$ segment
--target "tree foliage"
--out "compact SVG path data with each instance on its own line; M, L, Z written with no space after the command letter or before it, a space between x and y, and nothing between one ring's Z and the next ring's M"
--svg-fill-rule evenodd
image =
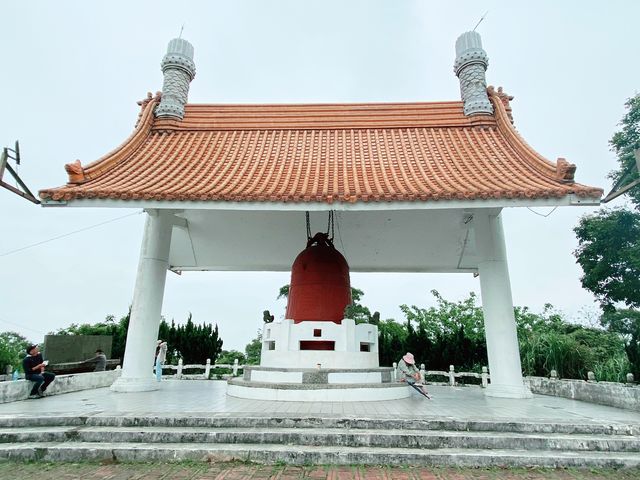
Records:
M12 367L12 370L21 369L21 363L26 354L26 347L30 342L23 336L15 332L8 331L0 333L0 373L4 373L8 366Z
M222 364L226 364L233 365L236 359L238 360L239 364L243 365L246 361L246 355L240 351L234 350L226 351L228 350L222 350L215 363Z
M165 320L161 321L158 338L165 340L168 345L167 362L172 363L176 362L178 358L181 358L185 364L202 364L209 358L213 364L222 350L223 341L219 337L218 325L204 323L197 325L193 322L191 313L190 312L186 323L182 325L176 325L173 319L170 326Z
M614 210L601 210L594 215L583 217L578 225L574 230L580 243L574 254L583 271L581 279L583 287L592 292L604 308L610 310L619 301L631 307L640 307L640 214L626 209L616 209Z
M602 325L610 331L619 335L623 340L628 359L631 365L631 372L636 378L640 378L640 311L631 309L619 309L615 310L606 311L601 318Z
M246 364L251 365L256 365L260 364L261 351L262 345L262 335L260 331L258 331L257 337L253 339L250 343L245 346L245 352Z
M167 357L167 363L177 363L178 358L182 358L184 363L192 363L203 364L208 357L213 364L222 349L223 341L219 338L218 325L203 323L199 325L194 324L191 313L184 325L177 325L173 319L170 325L162 318L159 328L158 338L165 340L168 344ZM59 335L112 335L112 358L119 358L123 361L130 316L130 311L117 322L113 315L108 315L103 322L79 324L72 324L68 327L54 332Z
M582 218L575 230L579 244L574 254L583 271L582 282L583 287L592 292L601 304L604 312L600 320L602 325L612 334L617 336L623 342L627 360L635 376L640 375L640 311L636 310L640 307L640 187L637 186L625 193L635 208L602 209L594 214ZM636 95L626 102L627 111L620 124L622 129L615 133L610 141L610 146L617 156L619 168L608 176L615 182L622 180L623 184L627 184L638 178L634 151L640 148L640 95ZM621 361L611 359L610 363L615 368ZM630 308L621 308L623 304Z
M540 313L532 312L528 307L515 307L514 312L524 375L547 376L555 369L562 378L586 378L587 371L594 371L598 380L624 381L626 374L633 369L640 356L640 316L631 310L608 318L607 329L590 328L570 323L548 303ZM365 293L358 289L353 297L357 306L356 313L362 313L361 320L377 324L379 337L378 344L380 365L389 366L398 361L408 351L413 353L419 363L424 363L428 370L447 370L452 363L457 370L480 372L482 366L488 366L483 311L474 292L459 301L446 300L437 290L430 291L436 304L426 308L413 305L400 305L405 318L402 324L390 318L379 322L379 314L371 315L369 309L360 303ZM260 359L261 339L259 335L247 345L247 364L258 364ZM288 291L288 286L280 288L280 293Z
M640 308L640 211L640 186L625 193L634 205L634 210L623 208L609 210L603 209L592 215L583 217L575 229L579 244L574 254L583 270L582 285L596 296L605 310L611 311L615 308L615 304L621 302L630 307ZM625 105L628 110L621 122L622 129L614 134L609 144L618 157L619 168L608 176L615 181L624 177L626 183L638 178L637 170L629 176L632 168L636 163L634 151L640 148L640 94L629 99Z
M634 151L640 148L640 94L628 99L625 105L627 111L620 124L622 129L614 134L610 142L611 149L616 153L618 161L619 168L608 175L615 182L624 177L624 182L629 183L639 177L638 171L633 168L636 163ZM633 204L640 207L640 188L636 187L627 193Z
M104 321L93 324L88 323L80 324L73 323L68 327L60 329L52 333L58 335L112 335L112 344L111 357L116 358L123 359L125 350L126 340L131 310L131 309L117 321L114 315L107 315Z

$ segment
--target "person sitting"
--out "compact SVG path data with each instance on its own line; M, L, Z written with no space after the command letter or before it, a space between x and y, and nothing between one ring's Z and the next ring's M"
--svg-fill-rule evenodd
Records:
M38 345L33 344L28 346L26 349L27 356L23 360L23 367L25 374L25 379L34 382L29 398L41 398L49 385L55 380L55 374L50 372L45 372L45 368L49 361L43 361L42 353L40 353Z
M407 352L398 363L398 369L400 376L399 381L406 382L415 389L428 398L430 397L424 385L424 379L415 364L415 359L412 353Z

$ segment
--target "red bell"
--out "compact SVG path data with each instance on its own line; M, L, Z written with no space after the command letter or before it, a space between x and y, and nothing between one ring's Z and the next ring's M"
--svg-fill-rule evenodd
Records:
M308 240L306 249L299 254L293 263L286 315L286 319L293 319L295 324L305 321L329 321L340 324L344 316L345 307L351 303L351 294L348 264L343 256L334 246L326 233L317 233L314 237Z

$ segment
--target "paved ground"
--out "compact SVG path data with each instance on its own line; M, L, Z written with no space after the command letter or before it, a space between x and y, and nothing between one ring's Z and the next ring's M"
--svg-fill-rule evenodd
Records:
M468 420L475 419L547 420L555 422L625 424L633 423L640 424L640 412L609 407L555 397L536 395L531 399L506 399L485 397L481 389L476 387L429 386L434 399L429 401L416 392L407 399L377 402L284 402L249 400L226 396L226 381L168 380L160 383L160 390L140 393L115 393L106 388L88 390L31 400L0 404L0 417L9 417L51 414L76 416L81 415L149 415L246 416L282 415L311 416L354 416L376 418L430 418Z
M599 479L622 480L638 479L640 474L637 470L515 469L463 469L434 467L430 468L399 468L354 466L350 467L332 467L262 466L239 464L131 464L101 465L85 463L79 464L38 464L0 463L0 480L34 479L42 480L100 479L123 480L162 480L166 479L195 480L277 479L281 480L294 479L320 479L397 480L430 479L454 480L475 479L479 480L510 479L540 480L544 479L567 480L594 480Z
M561 423L640 424L640 412L631 411L554 397L537 395L530 399L522 400L485 397L480 387L430 386L433 400L429 401L416 393L407 399L381 402L337 403L255 401L226 396L226 381L167 380L162 382L158 391L138 393L115 393L106 388L78 392L0 405L0 418L40 415L89 416L113 415L128 416L152 415L182 416L324 416L328 417L449 419L466 420L520 420ZM186 480L209 479L291 479L304 478L327 479L546 479L640 479L640 471L610 470L481 469L368 467L323 467L267 466L240 464L125 464L101 465L86 463L75 464L15 463L0 463L0 480L36 478L40 480L77 479L182 479Z

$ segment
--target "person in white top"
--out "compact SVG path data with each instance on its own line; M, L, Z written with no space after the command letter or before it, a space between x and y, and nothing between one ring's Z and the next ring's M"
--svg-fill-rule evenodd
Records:
M167 343L162 340L158 340L157 342L156 359L155 366L156 380L160 383L162 375L162 370L164 363L166 359L167 347Z

